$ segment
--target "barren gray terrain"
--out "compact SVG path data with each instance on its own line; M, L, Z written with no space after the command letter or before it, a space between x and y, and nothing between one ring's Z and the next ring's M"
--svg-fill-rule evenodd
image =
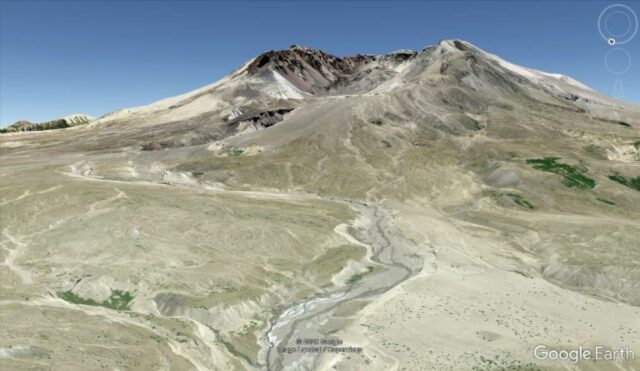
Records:
M420 51L400 51L380 56L362 55L341 58L299 46L261 54L220 81L184 95L110 113L85 125L55 130L0 134L0 369L77 370L112 369L151 370L561 370L639 370L640 361L640 106L610 99L569 78L515 66L464 41L448 40ZM598 346L635 349L636 360L566 362L534 359L532 352L539 343L556 350Z

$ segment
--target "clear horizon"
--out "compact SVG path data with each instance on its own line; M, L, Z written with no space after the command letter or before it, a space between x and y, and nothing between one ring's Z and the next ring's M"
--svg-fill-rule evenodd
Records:
M157 2L1 1L0 9L0 126L10 125L19 120L41 122L77 113L99 116L118 109L148 104L156 100L181 94L216 81L263 51L283 48L296 44L324 50L334 55L381 54L399 49L419 50L444 39L463 39L512 63L548 72L567 75L609 96L616 94L628 102L640 104L640 68L634 62L624 74L616 75L610 71L626 61L610 59L608 69L604 62L606 53L613 50L598 32L598 18L603 9L614 2L504 2L419 2L350 1L210 2L205 1ZM612 19L608 25L612 33L623 34L628 27L624 19ZM631 58L640 58L638 36L623 46ZM639 14L638 3L620 2L630 7Z

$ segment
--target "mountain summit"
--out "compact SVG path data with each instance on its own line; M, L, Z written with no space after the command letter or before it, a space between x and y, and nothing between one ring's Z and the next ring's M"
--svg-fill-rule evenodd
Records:
M620 108L624 113L627 105L604 96L568 77L514 65L461 40L445 40L419 51L401 50L382 55L361 55L338 57L320 50L293 45L287 49L264 52L218 82L179 96L158 101L149 105L122 110L107 115L96 123L117 120L142 120L146 117L154 122L182 120L212 113L219 112L225 117L253 106L278 101L302 101L319 97L358 95L362 96L386 94L393 95L414 88L420 89L429 84L432 88L420 94L435 104L442 104L444 96L456 95L460 102L448 98L446 104L471 105L524 98L591 112L596 116L603 111Z

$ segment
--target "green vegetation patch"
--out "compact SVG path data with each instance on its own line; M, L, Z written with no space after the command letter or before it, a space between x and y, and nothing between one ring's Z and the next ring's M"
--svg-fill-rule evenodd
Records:
M390 148L392 147L391 143L385 140L382 140L382 143L385 148Z
M238 350L232 343L224 339L220 331L209 326L208 326L217 336L217 341L221 343L226 349L229 353L236 357L242 358L243 359L249 363L249 364L254 365L254 362L246 355L239 351Z
M227 341L220 337L219 337L218 341L223 344L229 353L236 357L242 358L250 364L254 364L252 360L246 355L237 350L235 346L231 343Z
M636 141L633 144L633 145L636 149L640 149L640 140Z
M243 149L234 147L235 148L230 149L229 154L233 156L239 156L243 154L244 152L244 150Z
M586 168L557 162L558 157L543 157L545 158L533 159L527 159L526 163L530 165L535 169L543 171L555 173L563 176L562 183L569 188L592 189L595 187L595 180L586 176L587 170Z
M360 261L366 254L366 248L354 245L343 245L338 247L328 249L326 252L309 263L307 270L311 274L322 283L330 283L331 277L342 270L349 260Z
M80 297L69 290L70 291L59 292L58 295L61 299L73 304L77 304L95 306L100 306L115 310L128 310L131 302L134 297L131 293L120 290L112 290L109 298L102 302L98 302L92 299L87 299Z
M355 274L349 278L346 282L348 284L352 284L357 282L361 280L365 275L370 273L373 271L373 267L369 266L368 265L365 272L363 272Z
M584 147L585 152L595 159L603 160L607 160L607 157L604 149L596 145L591 144Z
M634 189L638 191L640 191L640 175L639 177L631 178L627 178L617 173L608 176L609 179L619 183L629 188Z
M480 130L484 128L479 122L475 120L470 118L467 116L462 122L463 126L468 129L471 130L476 131Z

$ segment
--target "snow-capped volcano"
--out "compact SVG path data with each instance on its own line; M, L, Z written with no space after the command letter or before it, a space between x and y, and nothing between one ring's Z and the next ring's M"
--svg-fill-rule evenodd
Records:
M624 108L625 104L613 100L568 77L518 66L479 49L468 42L457 40L446 40L419 51L401 50L381 55L363 55L337 57L320 50L293 45L289 49L268 51L251 60L221 80L188 93L155 102L149 105L116 111L101 118L95 124L116 120L133 120L141 124L169 122L213 114L220 118L233 117L238 112L250 110L255 106L261 106L288 101L292 106L297 102L320 97L386 94L397 89L405 89L424 83L434 84L433 93L451 88L452 82L471 95L482 91L495 97L503 95L510 99L514 93L544 101L559 99L565 103L570 103L595 114L613 107Z

